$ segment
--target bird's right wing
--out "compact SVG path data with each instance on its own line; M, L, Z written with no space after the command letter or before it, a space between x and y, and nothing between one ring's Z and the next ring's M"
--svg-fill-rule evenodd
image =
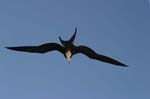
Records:
M105 62L116 65L121 66L127 67L126 66L126 65L116 60L106 56L98 54L90 48L85 46L78 46L77 48L76 46L74 53L73 54L81 53L87 56L92 59L95 59L100 61Z
M25 52L38 53L45 53L50 51L54 51L55 50L60 52L63 53L63 47L60 45L56 43L46 43L48 44L43 44L39 46L27 46L13 47L5 47L8 49L12 50Z

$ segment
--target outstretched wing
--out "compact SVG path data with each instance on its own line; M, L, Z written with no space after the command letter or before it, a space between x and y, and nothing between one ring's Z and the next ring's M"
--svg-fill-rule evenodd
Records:
M79 46L75 48L75 50L74 54L80 53L84 54L89 57L89 58L98 60L104 62L105 62L116 65L121 66L127 67L128 66L116 60L106 56L98 54L94 51L88 47L84 46Z
M8 49L12 50L25 52L38 53L45 53L50 51L54 51L55 50L60 52L63 53L63 47L60 45L56 43L46 43L48 44L43 44L39 46L27 46L13 47L5 47Z

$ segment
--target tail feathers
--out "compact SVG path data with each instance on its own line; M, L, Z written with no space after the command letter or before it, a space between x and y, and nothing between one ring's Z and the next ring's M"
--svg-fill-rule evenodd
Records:
M77 31L77 27L76 26L75 31L72 37L71 37L69 41L73 43L75 39Z

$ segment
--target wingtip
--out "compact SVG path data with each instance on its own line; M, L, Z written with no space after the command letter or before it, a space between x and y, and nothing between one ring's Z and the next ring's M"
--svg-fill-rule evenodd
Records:
M127 67L129 66L120 62L118 62L113 65L115 65L123 67Z
M10 49L10 47L5 47L6 49Z
M16 50L11 47L4 47L7 49L12 50Z
M118 66L127 67L129 66L125 64L121 64Z

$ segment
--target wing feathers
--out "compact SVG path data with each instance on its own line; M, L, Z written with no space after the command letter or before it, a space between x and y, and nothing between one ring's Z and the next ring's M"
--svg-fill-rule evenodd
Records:
M48 44L44 44L39 46L27 46L13 47L5 47L8 49L18 51L28 52L35 53L46 53L47 52L56 50L62 53L63 53L63 47L60 45L56 43L46 43Z
M105 62L116 65L121 66L127 67L125 66L128 66L116 60L106 56L98 54L94 51L88 47L84 46L78 46L78 48L77 46L74 54L79 53L85 54L87 56L92 59L95 59L100 61Z

